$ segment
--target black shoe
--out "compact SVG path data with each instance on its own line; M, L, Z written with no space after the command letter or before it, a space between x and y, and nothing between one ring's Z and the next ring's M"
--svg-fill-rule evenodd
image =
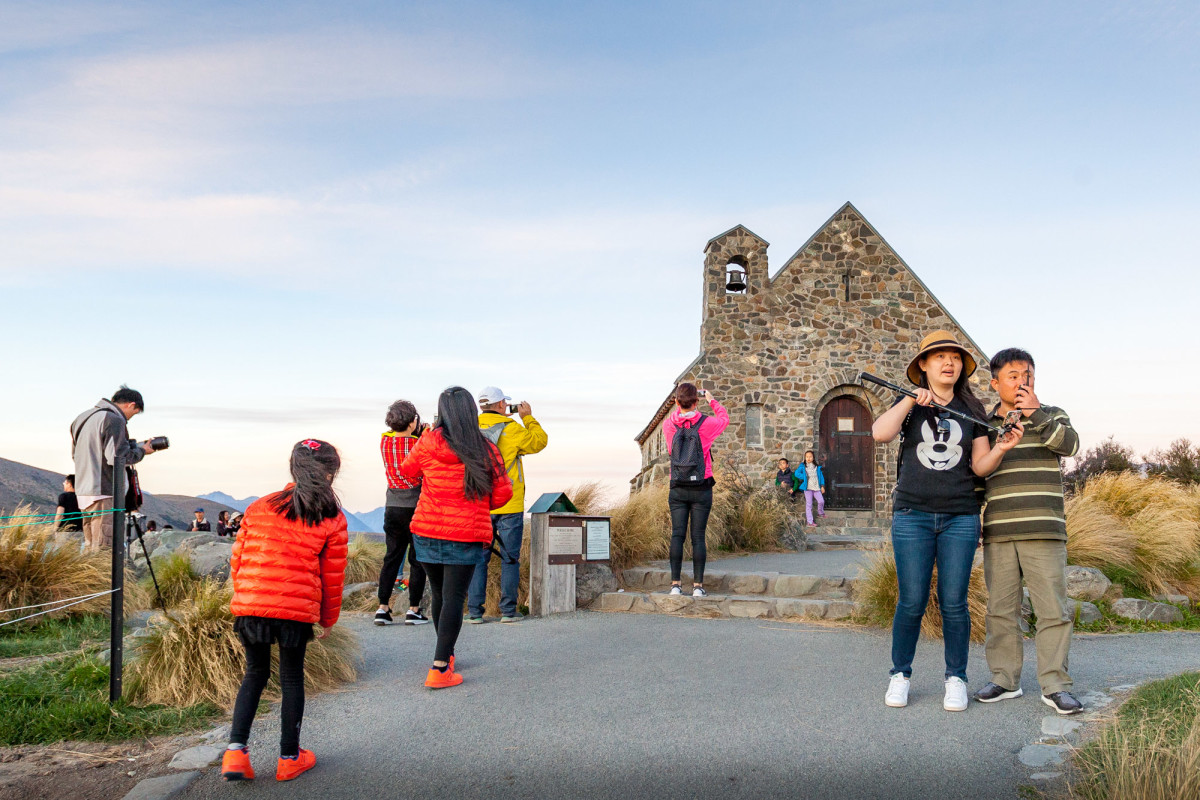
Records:
M989 682L973 695L977 701L985 703L991 703L1003 700L1017 698L1023 696L1023 690L1019 687L1014 690L1009 690L993 682Z
M377 611L374 618L374 624L378 626L392 625L393 621L390 611Z
M410 610L406 613L404 621L405 625L417 625L429 623L431 621L418 611L415 612Z
M1043 702L1056 710L1059 715L1071 715L1083 711L1083 706L1069 691L1061 691L1042 696Z

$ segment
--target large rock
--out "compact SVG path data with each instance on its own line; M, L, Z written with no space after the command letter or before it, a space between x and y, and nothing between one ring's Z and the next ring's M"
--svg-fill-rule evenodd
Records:
M232 540L228 538L211 533L200 532L191 534L178 543L176 550L182 552L193 553L207 545L213 543L227 544L232 548Z
M1084 624L1096 622L1102 619L1102 613L1098 607L1094 604L1089 602L1076 600L1075 605L1076 622Z
M753 573L730 573L725 576L724 583L727 593L740 595L755 594L763 594L767 588L768 580L765 576Z
M806 575L781 575L775 581L773 587L773 594L780 597L787 597L798 598L819 593L825 589L826 583L824 579L818 576Z
M576 566L576 603L578 608L587 608L603 593L615 591L618 587L618 582L611 568L607 563L589 562Z
M198 771L189 771L142 780L128 793L124 796L124 800L165 800L176 796L202 774Z
M181 751L175 754L168 766L173 769L184 770L201 770L221 759L225 749L215 745L199 745Z
M1099 569L1072 565L1065 568L1065 575L1067 596L1073 599L1089 601L1095 601L1101 599L1113 584Z
M233 545L228 540L219 540L200 544L187 553L193 570L197 576L224 580L228 578L230 573L230 561Z
M362 600L369 596L373 596L377 594L378 586L378 582L368 581L349 585L343 588L343 606L356 606L360 604ZM407 603L407 598L403 601ZM404 593L406 598L408 594Z
M1162 603L1158 603L1136 598L1123 598L1113 603L1112 607L1113 613L1126 619L1168 623L1183 621L1182 611L1175 606Z

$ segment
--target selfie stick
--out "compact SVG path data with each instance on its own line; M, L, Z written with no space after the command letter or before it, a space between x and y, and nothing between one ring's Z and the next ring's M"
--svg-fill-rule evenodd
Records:
M980 420L968 414L960 412L932 401L931 406L965 421L980 425L999 434L1006 433L1000 428ZM862 371L859 375L859 381L868 381L895 392L916 399L917 395L913 392L907 389L868 373Z

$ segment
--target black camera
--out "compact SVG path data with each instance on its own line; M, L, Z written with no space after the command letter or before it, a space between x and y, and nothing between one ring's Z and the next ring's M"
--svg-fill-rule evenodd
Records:
M170 445L168 437L164 436L158 436L150 439L146 443L150 445L151 450L155 452L168 449Z

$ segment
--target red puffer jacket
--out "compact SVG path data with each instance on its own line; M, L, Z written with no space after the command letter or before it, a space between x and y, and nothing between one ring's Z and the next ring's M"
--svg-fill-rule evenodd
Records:
M423 435L401 466L400 473L409 479L422 478L423 490L411 524L411 532L426 537L453 541L490 543L492 539L491 509L500 508L512 498L513 488L498 450L489 442L493 457L493 490L489 499L470 500L465 497L463 484L465 468L445 440L440 430L434 430Z
M256 616L320 624L324 627L332 627L339 619L347 552L347 523L343 514L312 527L300 521L291 521L273 511L268 502L276 495L269 495L254 502L246 511L233 548L230 566L234 594L231 604L231 612L237 616Z

